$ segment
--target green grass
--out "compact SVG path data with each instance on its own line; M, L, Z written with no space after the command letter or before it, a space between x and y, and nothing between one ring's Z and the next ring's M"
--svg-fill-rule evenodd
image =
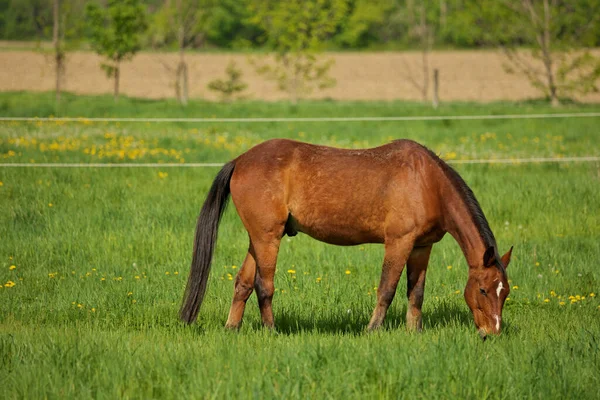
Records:
M596 398L600 380L600 270L597 264L600 251L600 163L461 165L456 167L478 197L503 252L515 245L509 275L513 289L504 311L504 333L483 343L476 334L472 317L462 297L468 269L458 246L449 236L434 247L426 285L423 333L413 335L405 330L405 280L404 276L382 331L370 335L363 332L374 305L383 252L380 246L334 247L300 236L284 240L279 258L274 305L276 332L262 330L254 294L250 299L240 333L223 330L233 289L232 280L247 249L247 236L232 206L228 210L222 223L207 295L197 323L188 327L176 319L189 265L195 219L217 169L205 168L88 169L0 168L0 332L0 377L3 398L429 398ZM449 158L507 158L521 156L598 155L597 117L588 119L316 124L305 123L205 125L2 123L0 131L0 162L186 162L224 161L269 137L288 137L348 147L374 146L399 137L415 138ZM332 103L302 103L295 114L281 104L257 103L234 104L231 111L219 104L199 104L217 115L278 116L313 115L424 115L433 111L413 103ZM451 105L440 113L547 112L545 105L531 104ZM138 105L128 115L179 116L173 103L127 100ZM28 116L47 95L1 94L0 102L15 104L30 99L30 108L19 115ZM598 107L571 105L569 111L590 111ZM79 108L74 115L99 116ZM93 105L92 97L71 101Z

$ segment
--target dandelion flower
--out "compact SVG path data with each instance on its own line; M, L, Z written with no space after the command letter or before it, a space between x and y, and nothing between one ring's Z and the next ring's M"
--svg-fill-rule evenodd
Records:
M461 291L460 290L456 290L454 293L456 294L460 294Z
M520 288L516 285L514 285L513 288L514 290L518 290Z
M158 177L161 179L163 179L167 177L168 175L168 173L164 172L158 172Z
M591 293L590 292L589 297L595 297L596 296L595 293Z
M170 273L171 272L167 271L166 270L165 275L169 275Z
M535 262L535 266L539 266L541 264L539 262Z
M551 300L547 298L545 299L544 300L545 303L549 303L550 301Z
M290 269L286 271L290 274L294 274L297 272L295 271L296 270Z
M134 293L130 292L129 292L128 291L127 296L130 296Z
M321 282L322 278L321 277L317 277L316 280L317 283Z
M4 287L10 288L15 286L16 284L12 281L10 280L5 283Z
M450 266L449 264L447 267L447 270L451 270L452 268L451 264Z
M350 270L346 270L345 273L347 275L351 274L351 271Z
M564 301L562 301L558 303L560 304L558 305L564 306L566 303Z
M17 268L16 267L15 265L11 265L9 268L9 270L13 270Z
M53 203L48 203L48 207L53 207Z

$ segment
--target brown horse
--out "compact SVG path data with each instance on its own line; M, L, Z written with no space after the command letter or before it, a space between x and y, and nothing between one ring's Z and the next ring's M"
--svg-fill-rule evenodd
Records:
M427 148L413 141L399 140L373 149L351 150L321 146L284 139L275 139L259 144L225 165L214 180L198 219L191 269L180 315L188 324L195 320L204 296L220 219L230 194L240 217L249 235L249 250L235 281L235 289L226 327L238 328L241 324L246 302L255 288L263 323L267 327L274 327L272 307L276 262L281 239L284 235L293 236L300 232L327 243L339 245L355 245L365 243L382 243L386 247L376 306L368 327L369 331L380 327L395 295L398 282L405 265L408 269L407 287L408 307L406 320L409 329L420 330L422 325L421 309L423 300L426 271L432 247L448 231L460 245L469 266L469 275L464 295L481 336L500 333L503 304L509 292L506 270L513 248L500 258L498 254L494 236L472 191L454 170Z

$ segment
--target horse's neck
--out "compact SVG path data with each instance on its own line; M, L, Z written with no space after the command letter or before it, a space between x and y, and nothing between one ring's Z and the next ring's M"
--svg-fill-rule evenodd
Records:
M486 249L486 245L480 233L478 226L476 225L467 205L455 188L449 185L444 194L443 204L445 205L445 230L453 236L460 246L470 268L480 266L483 261L483 255Z

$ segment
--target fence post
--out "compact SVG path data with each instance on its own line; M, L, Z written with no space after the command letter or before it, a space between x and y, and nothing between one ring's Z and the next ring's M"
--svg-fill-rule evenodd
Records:
M434 110L438 108L439 102L438 92L439 86L439 71L436 67L433 72L433 98L432 102Z

